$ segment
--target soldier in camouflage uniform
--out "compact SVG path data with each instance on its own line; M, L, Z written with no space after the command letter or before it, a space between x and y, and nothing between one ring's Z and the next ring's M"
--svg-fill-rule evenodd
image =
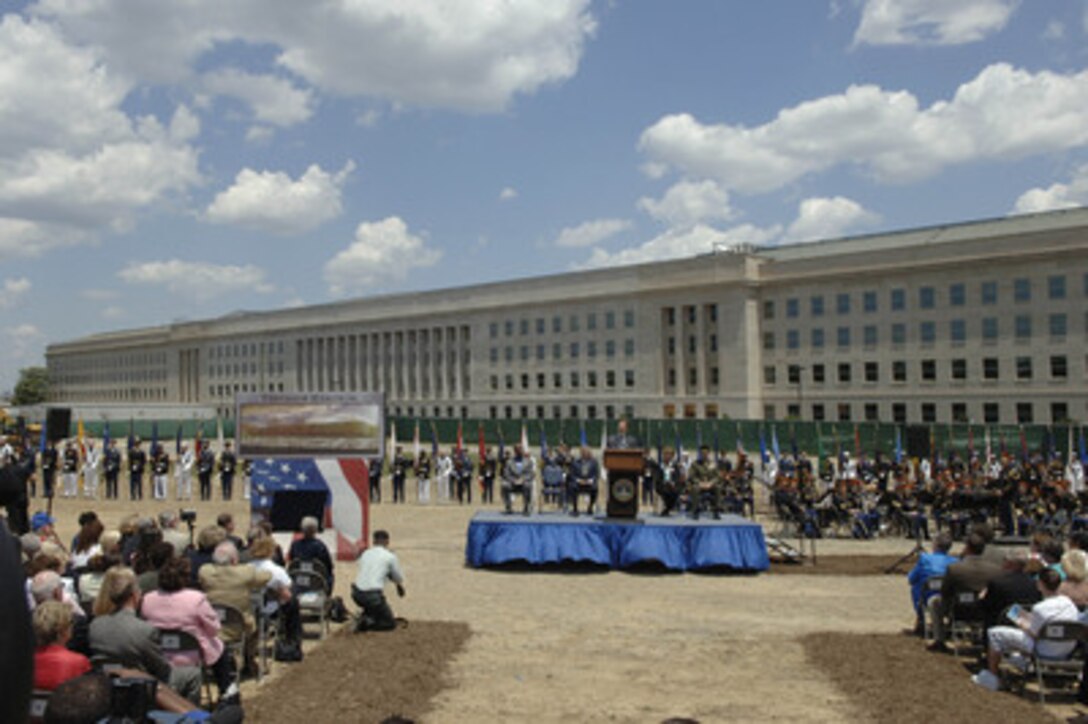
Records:
M691 465L688 475L688 505L693 517L697 520L705 504L709 500L714 519L720 519L721 503L721 482L716 465L709 453L709 445L700 447L698 459Z

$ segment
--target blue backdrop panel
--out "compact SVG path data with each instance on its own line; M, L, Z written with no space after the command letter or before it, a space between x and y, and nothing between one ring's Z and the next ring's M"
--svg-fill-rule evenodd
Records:
M470 522L467 535L466 562L474 568L517 561L539 564L570 562L590 562L617 568L627 568L643 562L656 561L673 570L687 570L723 566L746 571L762 571L770 567L762 527L738 516L726 515L720 520L646 517L639 523L621 523L585 517L575 518L554 514L525 517L480 511Z

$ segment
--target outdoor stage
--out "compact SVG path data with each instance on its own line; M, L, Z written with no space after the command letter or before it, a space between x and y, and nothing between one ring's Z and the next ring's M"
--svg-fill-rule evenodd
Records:
M646 562L658 562L669 569L681 571L721 567L750 572L766 570L770 565L762 526L740 516L724 514L719 521L707 516L695 520L675 514L668 518L643 514L635 521L622 521L600 517L574 517L556 512L527 516L488 512L478 512L469 523L466 548L466 562L474 568L524 560L532 565L568 562L590 562L620 569Z

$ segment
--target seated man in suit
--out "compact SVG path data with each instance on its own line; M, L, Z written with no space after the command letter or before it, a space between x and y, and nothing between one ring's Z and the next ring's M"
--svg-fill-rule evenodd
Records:
M571 463L568 494L569 501L572 506L572 515L579 516L578 503L581 495L588 495L589 500L587 508L587 512L592 516L597 499L600 474L600 466L597 460L593 457L591 449L586 445L581 448L580 456Z
M531 457L525 453L521 445L517 443L514 450L514 454L504 465L502 475L501 492L506 514L512 513L512 496L521 494L523 501L523 514L529 516L532 494L532 488L535 477L535 466Z
M199 704L202 679L200 667L172 667L164 657L160 648L158 631L148 623L137 617L141 595L135 574L130 568L116 567L107 572L94 608L95 617L90 626L90 645L94 655L101 655L124 666L145 671L193 702Z
M963 592L980 593L994 579L1001 573L1001 568L990 559L984 556L986 545L985 540L979 532L972 532L967 539L962 560L948 566L940 594L932 597L927 604L934 626L934 641L929 648L934 651L947 652L947 630L945 623L952 613L959 594Z
M1038 564L1033 564L1028 549L1011 550L1005 558L1001 574L989 582L982 594L981 603L984 621L984 625L987 630L995 626L1007 623L1002 617L1005 610L1013 604L1032 605L1042 599L1033 574L1039 570Z
M317 518L312 516L307 516L302 519L300 526L303 537L293 541L289 549L287 560L292 563L296 561L317 561L323 567L326 580L327 593L331 593L333 588L335 571L332 559L327 546L317 535L319 531L319 522Z

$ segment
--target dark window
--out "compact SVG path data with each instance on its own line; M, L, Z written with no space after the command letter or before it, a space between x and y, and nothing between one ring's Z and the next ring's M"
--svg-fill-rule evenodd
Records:
M847 293L839 293L836 297L836 310L839 315L845 315L850 313L851 303L851 296Z
M907 409L905 403L892 403L892 413L893 421L898 424L903 424L907 422Z
M814 364L812 367L812 374L813 382L815 383L824 384L826 375L825 372L825 364Z
M800 345L799 344L799 332L796 330L788 330L787 333L787 349L798 349Z
M877 299L878 299L876 291L867 291L863 293L863 310L867 313L876 313L878 305Z
M962 283L955 283L949 286L949 304L952 306L963 306L966 301L966 286Z
M903 345L906 341L906 325L903 323L894 323L891 327L891 340L893 345Z
M810 306L811 316L816 317L824 316L824 297L820 296L813 296L810 300Z
M799 300L796 298L792 298L786 300L786 316L789 318L796 318L799 314Z
M521 388L526 391L529 387L529 374L522 374L520 379L521 383Z
M580 374L576 371L571 371L569 376L570 386L572 388L578 388L580 383Z
M1068 404L1064 402L1053 402L1051 405L1051 421L1054 423L1064 423L1070 421L1069 414Z
M605 343L605 351L606 357L612 359L615 355L615 340L607 340Z
M998 403L989 402L983 404L983 413L984 421L989 424L995 424L1000 422L1000 416L999 411L1000 407Z
M983 358L983 378L987 380L995 380L999 379L999 362L997 358Z
M892 373L893 381L898 382L905 382L907 379L907 369L906 362L901 360L892 362Z
M954 380L965 380L967 376L967 360L965 359L959 358L951 360L951 378Z
M1029 356L1016 357L1016 371L1017 379L1024 380L1032 379L1033 375L1032 358Z
M605 325L606 329L611 330L615 328L615 314L612 310L605 313Z
M630 369L624 371L625 381L625 387L629 388L633 388L635 385L635 371Z
M823 348L825 339L824 336L824 330L821 328L811 329L811 346L814 348Z
M921 378L925 381L936 381L936 363L934 359L921 360Z
M864 363L865 382L874 383L879 381L879 366L877 362L871 361Z
M1018 341L1030 340L1032 333L1032 320L1030 315L1019 315L1015 317L1015 336Z
M608 370L605 374L606 387L610 388L614 388L616 384L616 374L614 370Z
M1033 408L1033 404L1029 402L1023 402L1016 405L1017 413L1017 422L1020 424L1032 424L1034 421Z
M936 422L936 405L933 403L921 403L921 417L923 423L932 423Z
M624 345L624 352L625 356L629 357L634 355L635 351L635 344L633 339L626 339Z
M935 289L930 286L924 286L919 289L919 307L923 309L932 309L935 305Z
M537 318L535 323L536 329L536 333L541 335L545 333L546 324L544 318Z
M571 315L569 319L569 330L572 332L578 332L580 329L580 319L578 315Z
M987 282L983 282L980 289L981 303L984 305L993 305L997 303L998 291L997 281L989 281Z
M595 313L591 313L587 315L587 330L596 330L597 324L597 318Z
M800 380L801 367L797 365L789 365L788 370L788 382L791 384L798 384Z
M526 319L522 319L519 326L521 335L527 335L529 332L529 321Z
M959 402L961 403L952 403L951 407L952 421L956 423L965 423L969 422L966 403Z
M624 313L624 324L626 328L633 328L635 325L635 315L634 311L630 310L626 310Z
M983 342L994 343L997 341L999 334L999 325L998 318L994 317L986 317L981 320L982 330L981 329Z
M553 333L560 333L562 330L562 321L560 316L554 316L553 319L552 330L553 328Z
M763 380L765 385L772 385L776 384L776 367L772 365L763 367Z
M489 324L489 335L491 339L497 338L498 334L499 326L497 322L493 322Z
M837 345L841 348L845 348L850 346L850 327L839 327L837 330Z
M775 350L775 336L773 332L765 332L763 335L763 350Z
M765 300L763 303L763 318L766 320L773 320L775 317L775 304L774 300Z
M1066 379L1068 376L1068 368L1067 357L1064 355L1055 355L1050 357L1050 361L1051 377L1057 379Z
M710 368L710 385L715 386L720 385L720 374L719 367L715 366Z
M852 376L852 365L849 363L838 363L838 381L841 383L847 383L851 382Z
M847 422L851 420L852 411L850 403L839 403L837 406L837 415L839 421Z
M879 405L876 403L866 403L864 406L864 414L866 422L877 422L879 419Z
M931 321L921 322L919 330L920 342L924 344L934 344L936 337L936 326L934 322Z
M594 371L589 371L586 376L587 380L587 387L592 388L597 388L597 373Z
M1058 300L1065 299L1066 295L1066 277L1063 275L1053 275L1048 278L1048 292L1050 300Z
M813 420L818 421L823 421L825 418L825 409L823 404L812 404L812 414Z

